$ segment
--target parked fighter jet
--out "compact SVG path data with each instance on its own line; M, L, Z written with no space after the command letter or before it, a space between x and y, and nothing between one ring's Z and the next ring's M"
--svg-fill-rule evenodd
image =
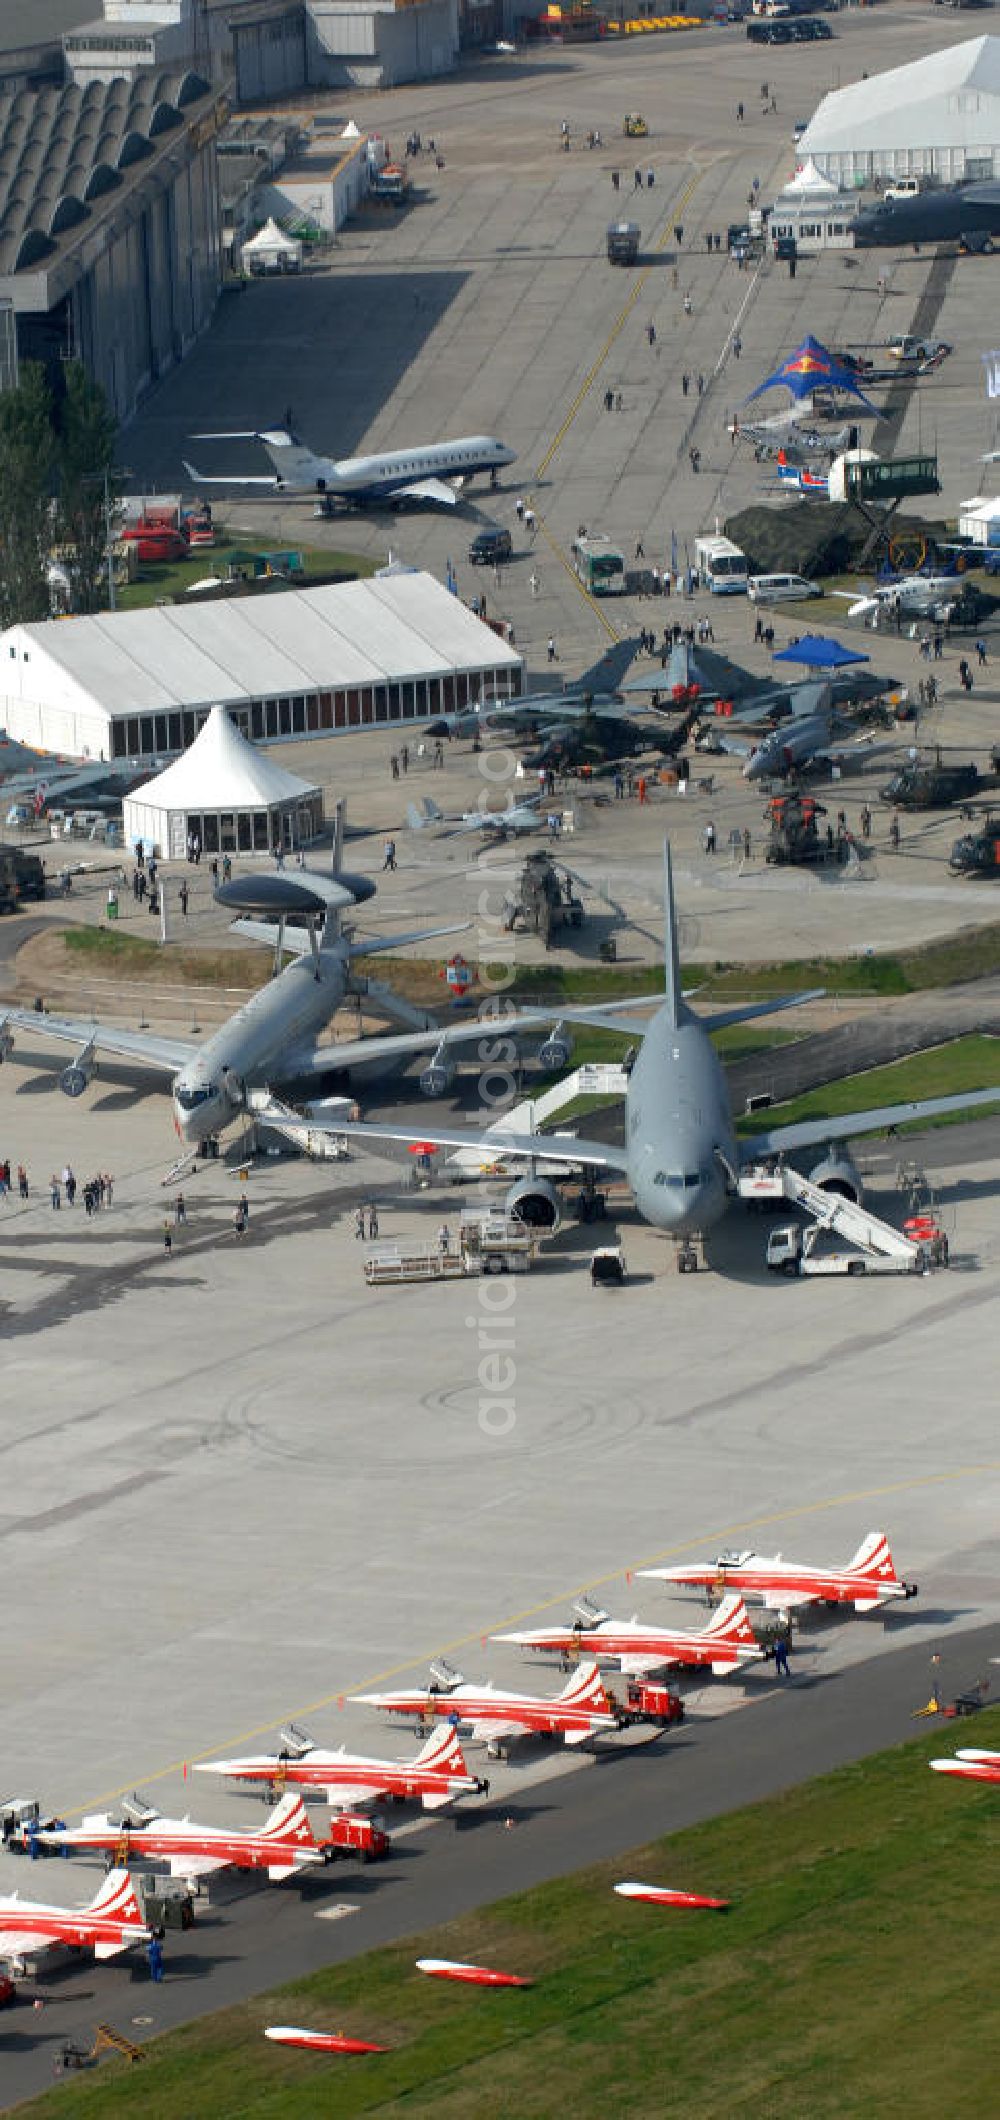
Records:
M489 838L502 840L521 833L537 831L544 821L539 809L542 798L536 793L519 802L509 798L506 808L483 808L449 816L429 797L422 797L419 803L412 801L407 805L407 824L411 831L443 830L445 836L481 832Z
M148 1861L155 1865L164 1863L172 1876L196 1879L229 1867L251 1870L266 1869L270 1881L286 1880L308 1865L323 1863L323 1855L315 1840L301 1797L294 1792L283 1797L263 1826L255 1832L195 1825L189 1818L175 1820L150 1812L138 1822L97 1814L85 1818L80 1826L38 1830L36 1840L66 1853L95 1851L118 1853L120 1862Z
M643 1025L630 1020L624 1002L601 1009L559 1009L560 1022L585 1021L628 1034L641 1044L628 1078L622 1146L575 1135L493 1129L478 1132L457 1122L448 1126L339 1121L328 1129L285 1112L277 1122L293 1139L327 1129L366 1142L426 1140L441 1147L481 1150L494 1161L524 1159L528 1169L507 1194L507 1211L538 1230L550 1231L559 1226L562 1209L556 1184L537 1170L540 1162L593 1177L613 1173L628 1181L641 1217L678 1240L678 1267L686 1272L698 1266L692 1238L702 1237L720 1220L737 1185L741 1160L724 1072L706 1026L687 1005L682 990L669 844L665 844L665 991L661 1004ZM824 1151L811 1176L857 1201L862 1183L848 1153L831 1155L831 1144L939 1114L1000 1102L1000 1082L990 1089L776 1126L753 1139L754 1158L818 1146ZM436 1044L444 1060L457 1037L470 1037L469 1025L378 1041L396 1052ZM797 995L716 1013L710 1028L719 1029L814 997ZM539 1011L526 1011L503 1021L504 1037L541 1018ZM649 1006L649 996L636 998L629 1006ZM482 1022L472 1024L471 1035L482 1035ZM343 1051L349 1065L352 1047Z
M929 189L907 199L886 199L857 213L852 224L855 246L915 246L957 241L960 249L971 252L991 253L1000 237L1000 183L990 180Z
M255 1755L197 1763L195 1770L245 1782L261 1782L271 1785L290 1783L310 1794L322 1792L331 1808L338 1809L385 1799L419 1800L426 1809L440 1808L461 1796L488 1793L488 1783L469 1774L456 1732L437 1730L410 1761L392 1761L348 1752L344 1747L331 1750L312 1745L297 1732L285 1733L290 1743L279 1755Z
M725 1599L705 1629L699 1632L650 1625L637 1619L618 1621L593 1607L577 1606L581 1616L569 1627L520 1631L496 1635L490 1639L536 1650L556 1652L564 1656L582 1653L619 1666L624 1675L641 1676L673 1665L708 1666L715 1675L727 1675L760 1658L764 1652L756 1642L744 1602L738 1594Z
M351 1697L357 1703L416 1718L444 1717L456 1725L470 1725L474 1739L491 1743L530 1734L563 1737L567 1745L577 1745L618 1728L618 1718L612 1711L595 1661L582 1665L558 1695L548 1698L499 1689L491 1683L468 1683L458 1674L425 1687Z
M741 773L748 782L784 777L812 766L857 764L887 749L896 748L891 744L876 744L870 734L863 732L835 713L831 705L810 717L780 726L749 751ZM740 748L725 737L720 739L726 749Z
M1000 1753L972 1748L965 1748L958 1751L954 1757L935 1759L928 1763L933 1771L964 1779L992 1783L1000 1783Z
M853 1605L857 1612L875 1611L888 1602L917 1596L917 1586L898 1578L885 1532L868 1533L851 1561L841 1568L792 1563L779 1556L763 1557L750 1550L722 1552L715 1562L699 1562L637 1570L638 1577L670 1584L704 1588L707 1592L760 1598L768 1609L786 1611L814 1603Z
M434 717L425 730L428 736L469 736L486 732L531 729L570 720L596 708L611 706L618 700L622 682L640 647L639 638L632 637L615 643L575 679L566 681L560 690L539 691L508 699L481 699L472 706Z
M267 475L207 475L186 461L184 468L196 486L256 486L293 494L317 494L326 504L361 505L407 502L428 502L454 507L458 496L456 488L483 471L492 475L515 461L516 453L492 437L474 436L423 446L340 460L316 454L284 427L268 430L240 430L200 433L190 439L217 441L251 441L262 446L274 469Z
M17 1894L0 1896L0 1960L17 1967L44 1949L59 1944L92 1949L97 1960L107 1960L134 1946L150 1942L151 1932L144 1921L129 1871L116 1868L108 1873L93 1900L81 1909L24 1900Z

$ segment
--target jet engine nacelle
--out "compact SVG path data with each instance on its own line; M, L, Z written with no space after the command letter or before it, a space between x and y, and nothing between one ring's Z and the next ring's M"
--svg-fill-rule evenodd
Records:
M96 1063L93 1046L89 1044L76 1057L58 1076L59 1086L63 1093L72 1098L78 1098L84 1093L96 1069Z
M836 1152L831 1148L823 1159L809 1173L810 1182L823 1190L836 1194L857 1204L861 1201L863 1190L861 1175L847 1151Z
M521 1179L508 1192L505 1204L506 1215L530 1229L553 1234L560 1228L562 1221L562 1204L557 1190L550 1181L536 1177Z
M443 1043L437 1049L428 1063L419 1074L419 1087L422 1094L430 1098L442 1097L447 1093L455 1078L456 1069L455 1062L450 1058L447 1047Z
M566 1031L562 1023L557 1023L550 1032L538 1051L538 1065L546 1072L561 1072L568 1068L571 1060L573 1047L572 1038Z

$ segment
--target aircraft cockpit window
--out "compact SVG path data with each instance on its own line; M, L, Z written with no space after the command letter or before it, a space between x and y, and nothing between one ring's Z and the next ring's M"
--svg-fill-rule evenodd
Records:
M685 1189L694 1189L698 1187L701 1182L701 1177L699 1172L693 1173L685 1173L683 1181Z
M667 1173L660 1171L654 1175L654 1184L661 1186L667 1186L678 1190L683 1189L686 1182L682 1173Z
M195 1087L178 1087L175 1092L177 1102L183 1111L192 1111L215 1095L214 1088L210 1085Z

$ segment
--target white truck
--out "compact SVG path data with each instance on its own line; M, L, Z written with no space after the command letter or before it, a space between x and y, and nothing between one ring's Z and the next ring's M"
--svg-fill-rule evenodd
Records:
M746 593L749 575L747 555L731 540L720 534L696 538L695 543L695 563L699 586L717 595Z
M884 1274L914 1273L926 1270L926 1260L920 1247L907 1245L907 1249L890 1252L867 1250L821 1248L820 1241L826 1232L822 1225L791 1223L774 1228L769 1235L766 1250L766 1265L770 1271L802 1276Z

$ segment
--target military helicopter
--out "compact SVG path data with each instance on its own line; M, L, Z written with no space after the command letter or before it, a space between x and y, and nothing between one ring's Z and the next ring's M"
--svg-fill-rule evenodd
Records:
M992 783L990 777L981 775L975 763L945 765L939 751L934 760L922 763L912 762L901 768L879 792L879 800L905 810L929 810L967 803Z

